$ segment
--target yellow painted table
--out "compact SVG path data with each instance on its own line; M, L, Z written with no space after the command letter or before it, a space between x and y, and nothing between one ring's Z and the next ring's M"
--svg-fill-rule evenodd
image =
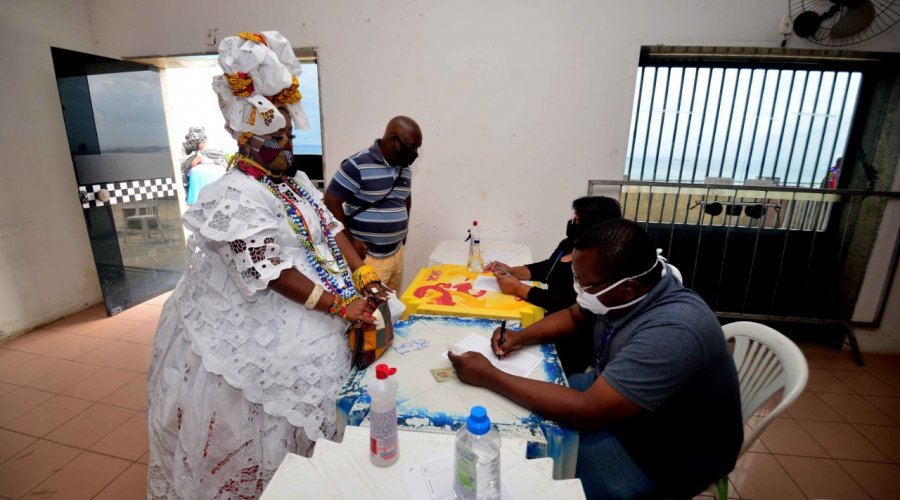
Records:
M508 295L498 292L472 289L478 274L468 272L465 266L445 264L420 270L400 299L406 304L405 320L411 314L425 314L515 320L521 321L522 326L528 326L543 318L543 309L512 295ZM493 276L489 273L482 273L486 276Z

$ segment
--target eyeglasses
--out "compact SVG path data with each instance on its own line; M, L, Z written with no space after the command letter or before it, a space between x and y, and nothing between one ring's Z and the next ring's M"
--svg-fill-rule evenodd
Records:
M602 281L598 283L594 284L582 284L577 274L573 270L573 280L582 290L587 291L593 288L599 288L600 286L611 282L612 281Z

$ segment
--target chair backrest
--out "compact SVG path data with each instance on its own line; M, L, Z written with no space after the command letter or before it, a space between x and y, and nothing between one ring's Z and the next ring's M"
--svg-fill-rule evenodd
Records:
M668 263L668 268L672 274L675 279L680 283L678 284L683 284L683 281L682 274L679 269L678 270L675 266L670 263Z
M745 422L768 400L777 392L783 389L783 393L777 405L771 409L745 438L740 453L743 454L764 430L773 418L789 406L802 392L807 382L809 374L806 360L799 348L789 339L774 329L758 323L742 321L727 324L722 327L727 341L734 340L733 358L736 366L740 385L742 415Z

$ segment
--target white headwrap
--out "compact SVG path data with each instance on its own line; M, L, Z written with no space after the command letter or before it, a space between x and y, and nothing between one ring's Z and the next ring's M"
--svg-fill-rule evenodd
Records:
M214 77L212 86L219 99L219 105L228 127L236 139L248 132L259 135L269 134L285 127L284 118L277 108L284 107L289 111L295 126L303 130L309 129L308 121L301 105L297 78L301 72L301 67L288 40L277 31L265 31L258 34L244 33L222 39L218 49L220 66L225 74Z

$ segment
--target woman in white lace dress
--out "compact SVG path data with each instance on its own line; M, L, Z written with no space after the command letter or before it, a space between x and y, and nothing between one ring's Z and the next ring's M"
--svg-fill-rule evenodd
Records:
M233 168L219 180L205 187L182 221L190 231L188 269L164 307L155 340L148 385L150 454L148 498L170 499L257 498L288 451L308 456L316 440L334 436L336 423L335 399L349 370L349 354L344 333L351 321L371 321L371 308L356 290L383 295L384 289L369 267L363 265L341 232L342 226L321 203L322 195L301 172L294 179L281 175L291 164L291 121L305 126L296 77L300 70L288 41L275 31L226 38L219 47L220 63L225 73L213 81L228 128L238 140L239 148Z

